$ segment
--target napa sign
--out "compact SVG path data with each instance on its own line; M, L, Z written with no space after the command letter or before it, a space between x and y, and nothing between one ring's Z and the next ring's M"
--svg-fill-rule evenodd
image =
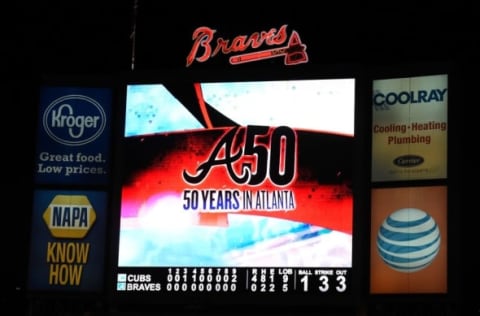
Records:
M58 289L75 290L98 290L102 288L105 235L105 217L107 201L107 196L105 192L87 191L40 191L35 191L35 208L32 223L32 234L30 263L29 286L34 290Z

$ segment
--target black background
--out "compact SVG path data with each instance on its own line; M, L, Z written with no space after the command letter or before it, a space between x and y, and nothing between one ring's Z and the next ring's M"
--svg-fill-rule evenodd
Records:
M2 263L2 303L22 315L29 312L25 289L29 241L30 219L32 207L35 134L39 86L44 75L107 75L132 71L132 53L135 52L134 65L135 70L185 69L185 59L192 45L192 31L202 24L218 30L218 36L230 37L276 27L286 23L300 34L302 41L308 45L310 64L325 65L359 64L365 67L401 68L403 64L439 62L453 64L457 75L458 101L448 121L458 128L451 141L458 150L455 154L456 166L450 170L450 176L456 179L453 187L454 211L462 214L453 227L458 244L449 245L458 255L457 277L461 288L452 303L465 315L480 313L479 266L478 208L476 204L478 135L476 114L479 106L480 6L473 1L430 1L426 2L406 1L384 1L326 4L320 2L302 1L264 3L250 2L167 3L163 1L138 1L135 16L134 1L119 0L110 2L92 1L40 1L9 3L2 6L2 17L3 95L2 121L4 186L3 193L3 218L2 240L4 244ZM193 64L191 69L230 69L225 60L218 58L204 64ZM135 47L131 38L134 21L137 27ZM273 61L272 67L284 67L277 61Z

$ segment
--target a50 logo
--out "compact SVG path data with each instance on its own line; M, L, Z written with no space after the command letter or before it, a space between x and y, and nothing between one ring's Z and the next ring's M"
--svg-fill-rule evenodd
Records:
M207 160L199 165L193 175L186 170L183 171L183 179L190 184L197 184L202 182L209 174L212 168L222 166L226 169L232 181L238 184L258 185L269 179L274 185L283 186L287 185L293 181L296 173L296 143L297 136L294 130L285 126L276 127L260 126L251 126L243 127L235 126L227 131L218 141L214 147ZM240 164L239 168L236 164Z

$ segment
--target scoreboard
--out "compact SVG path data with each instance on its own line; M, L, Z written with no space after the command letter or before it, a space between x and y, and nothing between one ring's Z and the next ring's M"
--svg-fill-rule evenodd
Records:
M117 291L163 292L222 293L301 293L319 294L326 293L344 293L350 291L350 269L345 269L291 268L260 267L250 268L224 268L216 267L203 268L171 267L161 271L143 274L129 273L127 269L122 269L122 273L117 273Z
M374 80L354 71L345 73L275 76L253 74L191 77L181 73L134 77L129 75L96 87L79 84L74 86L48 85L41 90L31 251L28 285L31 292L78 293L106 293L114 306L142 303L178 305L248 303L264 305L304 303L310 305L351 304L362 294L448 294L448 215L448 111L450 78L446 70L419 76L388 76Z
M182 301L182 297L211 298L220 295L231 302L243 296L246 302L271 297L307 296L311 302L318 300L318 295L347 297L351 291L353 263L353 154L355 146L355 77L288 79L245 81L186 81L130 82L126 84L122 125L118 156L122 158L118 169L118 227L114 297L122 301L154 296L157 300Z

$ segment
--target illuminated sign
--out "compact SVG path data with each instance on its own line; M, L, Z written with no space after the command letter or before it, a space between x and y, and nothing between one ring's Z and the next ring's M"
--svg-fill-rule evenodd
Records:
M338 78L337 79L195 82L186 84L182 81L130 84L126 87L124 131L122 142L119 197L120 209L117 262L112 287L121 302L139 299L186 303L192 295L199 299L224 295L225 300L248 296L250 300L302 295L311 302L338 297L344 302L352 292L353 264L353 221L354 209L352 152L355 140L355 78ZM184 101L184 92L188 87L196 92L196 102Z
M308 56L306 52L306 45L302 43L299 34L295 31L288 33L286 23L278 29L272 28L267 31L254 32L248 36L244 35L239 35L230 40L221 37L215 38L215 30L205 26L199 27L192 33L193 44L187 59L186 66L189 67L195 61L202 63L220 54L231 55L229 59L230 64L235 65L268 59L272 58L283 57L285 65L294 65L308 62Z
M110 120L112 92L109 88L56 87L42 87L40 100L36 148L36 159L35 182L39 184L107 184L110 165Z
M83 195L77 196L71 196L59 195L54 198L44 213L43 218L53 236L61 238L84 238L94 223L96 218L96 214L87 197Z
M448 74L374 80L372 101L373 105L372 118L372 161L371 178L372 182L417 180L424 179L445 179L447 175L447 143L448 121Z
M90 191L74 191L36 190L34 198L34 208L32 220L32 232L29 262L29 273L28 286L30 290L99 291L103 289L103 280L105 253L105 233L107 196L106 192Z
M43 125L46 132L53 140L61 144L69 146L74 146L83 145L93 141L103 133L106 125L106 115L102 106L96 101L88 96L80 95L67 95L54 100L46 109L43 116Z

